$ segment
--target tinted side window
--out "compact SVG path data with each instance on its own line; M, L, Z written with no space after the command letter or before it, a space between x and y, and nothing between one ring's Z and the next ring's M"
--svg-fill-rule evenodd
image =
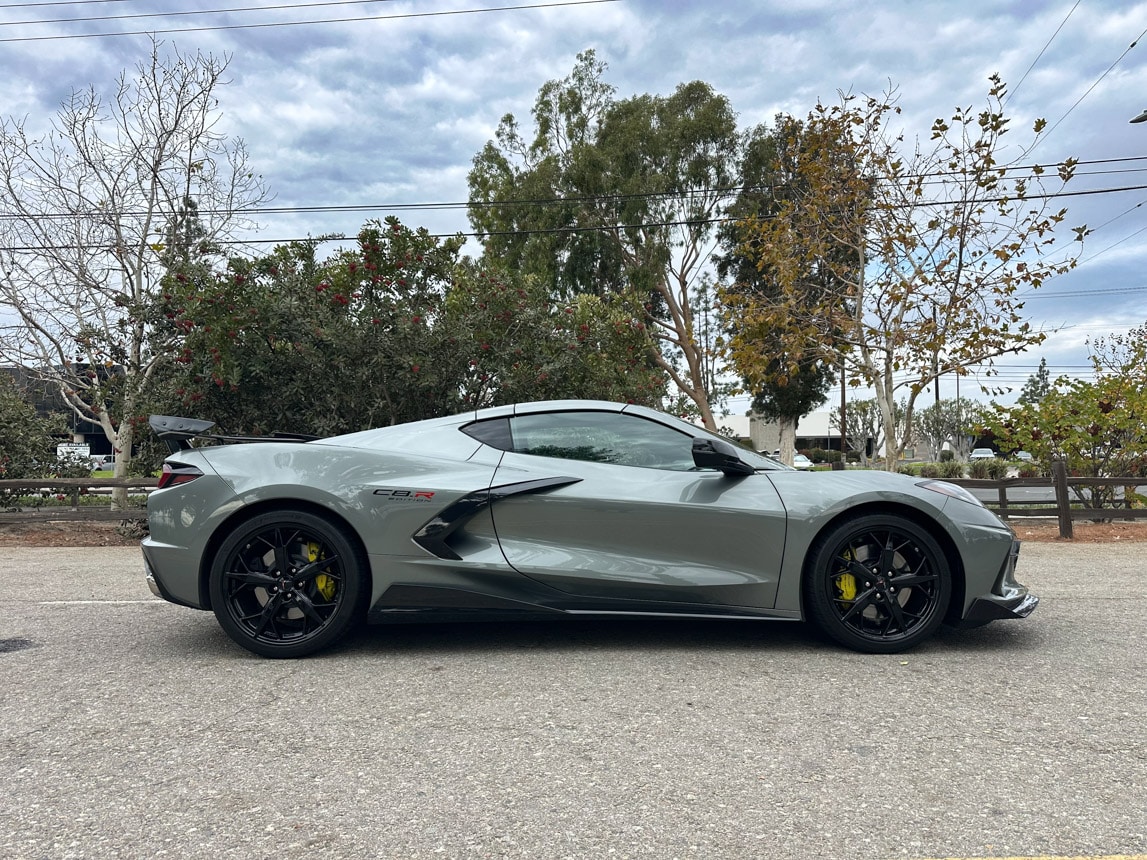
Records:
M615 413L586 411L517 416L511 419L513 450L517 453L620 465L685 471L694 469L691 446L692 440L688 435L643 418Z
M499 450L511 450L512 443L508 418L505 417L474 422L461 428L463 432L483 443Z

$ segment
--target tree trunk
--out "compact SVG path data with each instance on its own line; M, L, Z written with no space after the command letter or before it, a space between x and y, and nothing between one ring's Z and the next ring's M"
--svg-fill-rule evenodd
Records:
M780 453L779 458L781 462L789 466L793 465L796 443L796 432L797 420L792 417L783 417L778 419L779 441Z
M127 478L131 461L131 453L133 442L133 426L131 422L126 420L121 423L120 427L113 440L115 455L113 478ZM112 493L112 509L126 510L128 506L128 487L114 487Z

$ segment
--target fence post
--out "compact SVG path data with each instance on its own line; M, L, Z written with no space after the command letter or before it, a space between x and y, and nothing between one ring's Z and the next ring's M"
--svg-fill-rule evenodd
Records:
M1073 539L1073 527L1068 492L1066 466L1063 460L1053 460L1051 464L1052 480L1055 489L1060 537L1069 539Z

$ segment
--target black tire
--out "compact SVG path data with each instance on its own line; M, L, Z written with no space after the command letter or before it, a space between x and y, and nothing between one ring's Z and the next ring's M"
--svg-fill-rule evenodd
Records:
M209 582L212 607L221 627L236 642L254 653L273 658L295 658L327 648L346 636L360 621L368 587L367 565L356 543L344 530L321 516L301 511L284 510L262 514L239 525L223 542L212 563Z
M868 653L893 653L912 648L933 634L943 621L952 594L952 580L949 564L939 544L921 527L908 519L887 515L866 515L843 521L817 539L809 552L803 585L806 609L810 619L828 636L850 649Z

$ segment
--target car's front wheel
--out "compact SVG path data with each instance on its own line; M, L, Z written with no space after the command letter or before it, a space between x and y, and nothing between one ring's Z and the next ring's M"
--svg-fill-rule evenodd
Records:
M222 543L210 569L209 585L213 611L225 632L240 645L262 656L288 658L304 656L332 645L346 635L359 620L367 589L367 566L354 540L341 528L322 517L303 511L278 511L262 514L239 525Z
M811 548L804 581L806 608L811 619L829 637L854 650L871 653L892 653L910 648L932 635L942 622L952 595L951 571L942 549L926 530L909 520L889 515L866 515L843 521L820 537Z

